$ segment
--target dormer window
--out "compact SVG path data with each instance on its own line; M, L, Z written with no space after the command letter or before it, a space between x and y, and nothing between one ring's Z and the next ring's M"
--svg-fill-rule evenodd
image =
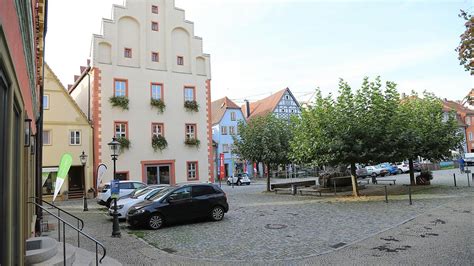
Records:
M132 58L132 49L130 48L124 48L124 57L127 58Z
M151 7L152 13L157 14L158 14L158 6L154 5L152 5L152 9Z

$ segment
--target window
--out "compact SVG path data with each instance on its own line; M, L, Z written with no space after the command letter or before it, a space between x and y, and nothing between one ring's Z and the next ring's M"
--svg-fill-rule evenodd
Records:
M47 130L43 131L43 145L49 145L53 144L51 142L51 131Z
M145 185L143 183L135 182L134 181L133 186L135 189L139 189L145 187Z
M49 95L44 95L43 98L43 109L45 110L49 109Z
M159 53L157 52L152 52L151 59L152 57L152 62L159 62Z
M236 121L236 113L234 112L232 112L230 113L231 117L231 121Z
M158 22L153 21L151 25L152 29L152 31L158 31L159 29Z
M287 96L286 94L285 99L289 100L290 98L288 94Z
M184 90L184 100L187 101L195 101L195 88L193 87L185 87Z
M164 135L163 128L163 124L161 123L152 123L152 137L153 135L156 136L162 136Z
M198 162L187 162L187 179L190 180L197 180L198 178Z
M213 187L209 186L193 186L192 189L192 193L193 197L197 197L207 195L216 194L216 192Z
M173 200L179 200L191 198L191 187L186 187L179 189L172 193L169 197L169 198L173 198Z
M465 120L466 120L466 124L469 125L471 125L471 117L467 116Z
M186 124L186 139L195 139L197 138L196 133L196 125L194 124Z
M115 79L114 82L114 96L117 97L125 97L127 96L128 86L128 82L127 80Z
M57 172L48 172L50 173L43 172L43 182L42 191L43 195L53 195L54 191L55 191L56 180L57 176ZM46 177L46 181L44 178ZM46 173L47 174L47 178L46 175Z
M128 123L126 122L116 122L114 123L115 129L115 137L118 138L127 138L128 136Z
M69 132L69 144L72 145L80 145L81 143L81 132L77 130L73 130Z
M228 134L227 131L227 126L221 126L221 134L223 135L227 135Z
M472 141L473 141L473 133L471 132L469 132L469 140Z
M158 6L154 5L152 5L151 11L153 12L151 13L158 14Z
M124 57L127 58L132 58L132 49L130 48L124 48Z
M177 65L184 65L184 57L182 56L177 56Z
M229 144L224 144L222 145L223 151L223 153L229 153L230 149L230 148Z
M233 126L229 126L229 134L231 135L235 135L236 133L235 127Z
M163 85L159 83L152 83L151 86L151 95L152 99L158 100L159 99L163 100L163 88L162 90Z

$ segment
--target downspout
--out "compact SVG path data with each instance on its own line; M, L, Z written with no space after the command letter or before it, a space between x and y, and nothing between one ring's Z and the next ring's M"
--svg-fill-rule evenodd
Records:
M39 117L36 123L37 132L36 133L36 172L35 193L35 197L42 199L42 159L43 155L42 151L43 143L43 104L44 90L45 56L45 47L46 42L45 42L47 30L48 3L48 0L45 0L44 5L44 30L43 37L42 66L42 76L40 88L40 104ZM42 210L38 205L36 208L36 213L37 217L35 226L35 230L37 234L41 234L41 223L43 216ZM42 205L41 201L38 202L38 204Z

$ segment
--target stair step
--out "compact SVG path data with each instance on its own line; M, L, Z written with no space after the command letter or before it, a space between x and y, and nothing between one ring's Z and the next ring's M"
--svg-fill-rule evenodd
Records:
M63 242L59 242L61 243L58 243L58 251L56 255L48 260L41 262L42 263L33 264L31 265L40 266L57 266L64 265L63 250ZM66 243L66 261L65 265L70 266L72 266L75 260L76 256L77 248L73 246L70 244Z
M94 252L90 252L86 250L82 249L78 249L76 253L76 260L73 264L73 266L90 266L95 265L95 261L96 255ZM102 261L102 263L98 263L102 266L103 265L107 266L118 265L118 266L122 265L121 263L114 259L108 256L106 256ZM99 260L102 255L100 253L99 255ZM99 250L100 252L100 247Z

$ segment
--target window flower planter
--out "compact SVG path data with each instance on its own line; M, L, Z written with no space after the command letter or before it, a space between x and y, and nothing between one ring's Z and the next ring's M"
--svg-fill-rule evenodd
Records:
M201 142L197 139L193 138L188 138L185 140L185 144L189 146L194 146L199 147L200 143Z
M191 111L198 112L199 110L199 106L197 102L195 101L185 101L184 104L184 106L187 111Z
M124 110L128 110L129 108L129 101L128 97L122 96L114 96L109 98L109 101L113 107L119 107L123 109Z
M151 99L150 104L153 107L158 109L159 113L163 113L166 107L165 103L160 99Z
M122 137L117 139L117 140L120 144L120 148L122 152L123 151L126 149L128 150L129 149L131 145L130 140L126 139L128 138L126 138Z
M165 149L168 145L167 141L163 136L159 136L153 135L152 140L152 146L155 152L159 150L161 151L161 150Z

